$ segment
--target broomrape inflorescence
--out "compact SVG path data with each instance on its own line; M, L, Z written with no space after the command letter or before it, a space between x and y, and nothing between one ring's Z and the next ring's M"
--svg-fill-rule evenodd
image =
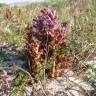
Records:
M65 47L66 49L67 39L66 30L63 30L59 17L57 15L55 10L45 9L41 10L39 16L38 16L34 19L33 20L32 25L27 27L27 30L25 34L25 37L27 41L27 50L26 50L29 63L29 67L31 75L36 78L40 78L45 77L46 74L50 74L51 78L56 78L58 75L58 69L63 66L63 68L71 66L70 65L69 60L70 62L69 56L70 58L69 54L68 56L64 56L63 51ZM51 66L46 73L47 67L48 62L51 62ZM67 57L67 59L65 58Z

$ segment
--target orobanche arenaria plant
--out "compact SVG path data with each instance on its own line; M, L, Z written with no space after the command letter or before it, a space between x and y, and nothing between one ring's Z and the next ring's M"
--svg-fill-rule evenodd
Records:
M26 51L29 63L29 69L32 76L37 79L42 79L46 77L46 76L50 77L54 79L59 75L60 71L60 69L65 68L70 66L69 62L68 64L69 58L69 56L65 56L63 52L63 51L66 47L67 39L66 30L63 30L60 20L55 10L45 9L45 8L41 10L38 16L33 19L31 27L30 25L28 25L27 30L25 34L25 37L27 41L27 46Z

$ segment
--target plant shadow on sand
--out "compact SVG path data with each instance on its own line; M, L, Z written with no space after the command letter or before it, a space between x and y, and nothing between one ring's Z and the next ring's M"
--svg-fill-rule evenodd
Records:
M7 44L5 45L0 45L0 65L4 67L10 67L14 64L15 64L20 67L24 67L23 68L25 67L26 69L26 62L27 64L26 58L24 54L24 49L19 47L14 46L14 45Z

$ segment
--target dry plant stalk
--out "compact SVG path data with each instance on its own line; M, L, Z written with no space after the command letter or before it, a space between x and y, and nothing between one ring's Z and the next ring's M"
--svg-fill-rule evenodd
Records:
M21 16L22 12L20 8L19 8L17 13L17 17Z
M9 19L11 18L12 13L10 9L8 8L6 8L5 13L6 18Z

